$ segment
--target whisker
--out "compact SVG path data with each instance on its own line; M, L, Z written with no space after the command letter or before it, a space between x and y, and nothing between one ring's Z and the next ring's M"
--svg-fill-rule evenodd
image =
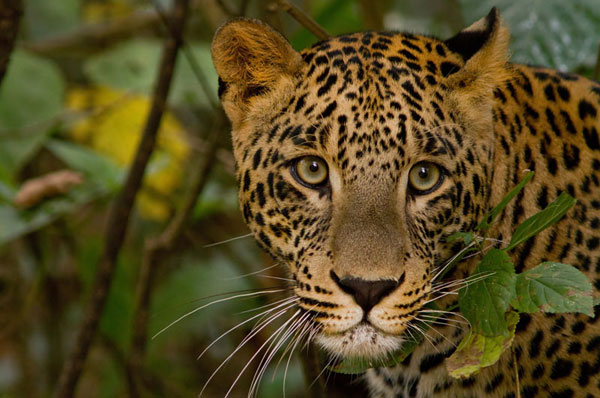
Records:
M307 324L311 322L307 319L310 317L310 313L306 312L308 313L303 314L300 320L302 324L297 330L295 335L285 348L276 366L275 371L276 372L282 360L290 350L293 352L298 343L302 340L303 336L307 334L310 330L310 328L303 328L302 329L302 325Z
M325 364L323 368L319 373L313 380L309 386L307 387L309 391L312 387L319 379L326 370L334 363L339 359L339 355L336 354L331 356L330 360Z
M221 241L209 244L202 246L202 248L208 248L224 244L241 239L249 237L253 235L253 233L249 233L247 234L231 238Z
M296 329L295 329L298 324L299 319L296 319L288 328L287 330L282 330L274 336L281 335L278 340L276 336L267 348L262 358L261 359L251 382L248 394L249 398L253 397L257 391L261 380L268 366L277 352L289 337ZM275 372L272 377L275 378Z
M480 280L482 278L486 278L496 273L490 270L489 272L480 272L476 274L471 275L466 278L456 279L444 282L441 282L432 284L432 289L441 289L446 288L465 283L473 283Z
M239 315L248 313L274 306L284 301L291 300L297 301L299 299L296 297L285 297L285 298L257 307L235 313L234 315Z
M427 303L433 302L442 298L448 295L453 295L458 294L458 291L465 287L490 277L496 273L494 272L487 273L481 273L476 276L472 279L465 279L463 285L456 288L452 290L446 291L443 289L435 289L430 292L431 294L438 293L444 293L436 296L424 302L424 305L429 304Z
M284 372L284 374L282 386L283 398L285 398L285 390L287 374L288 370L294 351L299 343L301 342L305 335L309 333L310 332L310 328L306 328L304 329L300 329L302 330L300 334L300 335L295 338L295 342L290 351L289 352L288 360L287 360ZM304 323L309 322L307 317ZM282 357L283 359L283 354Z
M259 274L265 271L269 270L278 266L282 265L282 263L281 262L277 262L277 263L261 269L257 271L252 272L224 279L225 280L229 281L230 280L235 280L250 276Z
M269 341L277 336L281 330L287 326L300 312L301 312L299 308L288 320L275 331L275 333L270 336L258 349L254 355L249 359L247 363L239 373L227 392L224 397L225 398L229 397L230 394L244 372L255 358L269 342Z
M442 337L442 338L448 342L454 347L456 347L456 344L450 340L443 334L433 327L431 327L428 329L436 333Z
M420 321L429 325L436 325L455 328L456 329L460 329L464 328L463 324L452 323L438 320L428 319L418 318Z
M227 335L233 331L248 323L257 318L265 315L282 307L287 306L290 308L294 306L298 298L290 299L288 297L287 301L280 304L275 307L257 314L246 320L234 326L214 340L202 351L196 359L200 360L203 355L215 344Z
M184 319L197 312L212 305L223 302L239 298L246 297L256 296L275 293L281 292L287 289L274 289L272 290L268 290L257 292L242 294L213 301L197 308L181 316L169 324L154 335L151 339L154 339L172 326Z
M461 324L468 325L469 323L461 319L457 319L447 318L443 316L430 315L426 314L419 314L420 317L424 317L426 319L438 321L442 321L444 322Z
M428 313L441 313L443 316L444 314L458 317L464 320L464 322L465 322L471 326L471 325L468 319L459 312L455 312L442 310L428 309L423 309L419 311L421 312Z
M434 280L439 277L454 260L460 256L466 251L470 250L477 242L474 241L462 249L456 254L446 261L445 264L439 267L440 269L436 272L434 269L435 274L432 278L432 280Z
M302 314L288 329L280 339L277 345L272 349L270 354L265 363L262 370L259 374L257 379L256 390L257 392L258 385L263 377L265 371L267 367L270 363L279 350L292 335L302 330L302 326L304 325L304 321L307 319L306 314ZM273 379L275 377L281 358L273 372ZM284 378L283 388L285 388L285 373ZM284 354L283 353L281 357L282 359ZM289 342L293 341L293 339ZM284 394L285 396L285 389Z
M238 345L233 352L229 354L213 372L209 378L208 378L200 392L199 397L201 397L204 391L210 382L222 367L240 350L243 346L263 329L272 322L287 312L290 308L284 308L273 315L269 316L267 320L263 322L260 327L252 330Z
M280 284L280 285L265 287L256 288L242 289L231 291L218 293L189 300L170 306L168 305L156 311L151 316L154 317L168 309L177 308L193 304L196 304L206 300L213 299L219 297L236 295L237 294L255 292L260 292L268 290L278 289L282 289L285 291L291 290L292 286Z
M292 279L288 278L272 276L268 275L257 275L257 277L269 279L279 280L283 281L296 283L296 281Z
M432 338L428 336L427 333L418 326L413 323L409 323L408 326L412 327L423 335L424 339L426 339L438 353L440 352L438 347L435 345L431 339Z

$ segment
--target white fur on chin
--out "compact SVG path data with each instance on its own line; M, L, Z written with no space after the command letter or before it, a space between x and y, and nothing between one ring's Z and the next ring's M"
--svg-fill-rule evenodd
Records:
M325 334L321 333L316 336L316 342L331 355L342 358L347 357L361 357L369 359L379 359L400 348L405 339L400 336L395 336L384 334L378 331L372 326L365 323L361 323L355 327L342 333L334 334Z

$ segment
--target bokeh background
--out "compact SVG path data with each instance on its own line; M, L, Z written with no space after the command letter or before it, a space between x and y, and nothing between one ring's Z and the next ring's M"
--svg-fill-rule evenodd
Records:
M160 15L172 7L170 0L25 0L17 42L0 89L0 397L51 397L79 329L105 241L107 211L124 181L150 107L162 46L169 33ZM237 205L233 160L230 150L229 127L218 107L217 80L208 51L214 30L226 20L240 15L262 19L284 34L298 51L318 40L272 0L193 0L191 4L184 38L186 52L180 52L158 140L133 212L98 329L75 395L79 397L130 397L127 363L131 351L136 286L148 244L163 232L182 204L204 159L213 154L203 190L175 243L160 255L151 289L148 331L150 337L183 315L210 302L241 292L284 285L285 273L257 248L243 222ZM512 33L512 60L518 62L543 65L599 78L600 4L599 0L362 0L299 0L294 2L332 35L362 30L400 30L449 37L497 5ZM142 369L140 397L196 397L209 377L251 329L252 321L221 339L198 361L197 356L217 337L257 312L247 312L284 296L268 295L227 300L193 313L149 341ZM267 369L258 397L271 398L308 396L303 368L318 368L294 355L291 360L283 388L285 364ZM207 385L204 397L223 397L243 367L276 328L277 324L266 328L243 347ZM51 188L23 199L18 194L24 183L38 177ZM258 361L250 365L233 390L231 397L245 397ZM52 188L53 171L67 171L56 177L63 182Z

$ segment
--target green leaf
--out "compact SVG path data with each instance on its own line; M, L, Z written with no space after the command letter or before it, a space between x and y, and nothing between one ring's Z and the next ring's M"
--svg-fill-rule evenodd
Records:
M537 234L543 230L559 221L576 202L575 199L565 192L563 192L556 200L551 203L543 210L527 219L516 229L506 250L509 250L528 239Z
M507 329L505 315L511 301L515 296L515 277L514 266L506 252L498 249L491 249L483 258L470 279L475 281L459 290L459 303L462 314L470 321L475 333L490 337L506 335Z
M56 118L61 113L64 90L64 81L57 67L52 63L42 58L17 49L12 55L6 75L0 87L0 160L1 174L13 176L39 148L47 137L50 130L57 122Z
M594 315L593 287L586 276L574 267L565 264L553 262L544 262L536 267L517 275L516 280L516 298L510 303L519 312L536 312L540 310L553 313L562 312L579 312L590 316Z
M510 348L515 335L516 324L518 323L519 317L518 313L512 311L506 314L506 319L507 331L502 335L494 337L489 337L470 331L463 339L455 351L445 362L448 371L451 376L455 378L465 378L478 373L481 369L494 364L499 360L503 352Z
M87 183L85 183L80 186L74 188L66 194L56 198L44 201L39 205L32 209L26 210L21 210L17 209L11 205L0 205L0 245L12 240L22 235L41 228L54 221L61 216L72 213L78 209L81 205L99 197L103 192L99 191L96 187Z
M490 225L494 220L502 211L507 205L523 188L532 178L535 172L531 171L526 174L526 176L505 196L504 196L500 203L493 208L476 227L477 230L482 230L487 231L490 227Z
M28 39L47 39L53 36L57 36L67 32L79 25L82 0L61 0L57 1L39 0L30 0L23 2L25 7L23 26L27 33Z
M19 210L10 204L0 205L0 244L7 242L32 231L42 228L62 216L76 211L84 204L115 191L120 185L124 177L124 170L120 169L114 162L84 147L64 141L56 140L49 140L45 147L70 167L85 174L85 182L81 185L72 189L66 194L43 202L34 208L26 210ZM6 196L5 202L12 202L13 190L8 186L0 184L0 197Z
M46 143L45 147L57 157L67 164L70 168L83 172L88 180L109 191L113 191L119 188L125 176L125 171L110 159L86 147L65 141L57 140L51 140Z
M93 83L140 94L151 95L159 67L162 44L159 40L139 39L134 39L118 45L103 53L89 58L84 65L84 72ZM186 57L181 53L177 60L173 83L169 95L169 101L178 104L189 104L197 106L208 106L209 102ZM210 86L214 101L216 102L217 84L218 79L212 63L209 46L205 44L196 44L189 47L190 51L200 68Z
M360 374L371 368L382 367L382 362L378 360L372 360L366 359L362 357L348 357L339 363L335 365L328 368L330 370L336 373L351 375L354 374Z
M600 2L596 0L572 0L566 2L562 0L536 0L516 2L512 0L461 0L462 9L467 21L474 21L486 15L493 6L498 7L505 22L510 29L512 40L510 48L512 54L511 61L551 67L566 71L570 71L583 64L593 65L600 35Z
M465 245L468 245L467 246L473 241L475 237L473 233L457 232L447 237L447 242L451 243L455 241L462 240L464 241Z

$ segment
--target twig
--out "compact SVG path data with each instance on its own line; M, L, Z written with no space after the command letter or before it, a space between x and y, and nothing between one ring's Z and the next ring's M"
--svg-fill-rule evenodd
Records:
M182 36L181 43L181 47L191 69L196 79L199 83L205 94L205 96L214 110L218 109L218 105L214 97L214 94L206 76L203 72L189 45ZM172 26L168 23L168 17L165 11L157 0L151 0L156 11L170 35L174 34Z
M599 41L597 56L595 67L592 75L592 79L597 81L600 80L600 43Z
M324 40L330 38L330 35L315 21L309 15L299 8L291 3L287 0L276 0L280 8L288 13L302 25L308 29L312 33L320 40Z
M321 370L323 365L321 362L320 354L318 348L313 345L315 344L309 344L306 354L301 356L301 361L305 380L305 384L307 387L306 396L316 398L326 398L327 394L324 380L321 376Z
M136 291L136 305L134 313L134 321L130 355L128 363L129 373L136 379L140 377L147 344L147 329L150 300L157 266L174 245L180 239L186 223L192 213L194 206L208 179L217 154L218 139L222 132L225 117L221 111L215 118L207 142L207 146L204 157L199 160L200 164L192 163L192 170L197 170L192 180L192 184L184 197L182 205L167 227L157 238L148 240L146 244ZM138 397L137 383L130 384L130 397Z
M516 353L513 346L512 352L513 356L513 362L515 370L516 393L516 398L521 398L521 391L519 373L518 364L517 360Z
M22 5L21 0L0 0L0 82L2 79L6 71L8 63L15 41L19 26L20 18L22 14Z
M363 20L365 24L366 29L371 30L379 31L384 28L384 24L383 20L385 3L367 0L359 0L359 6L363 16Z
M227 0L215 0L218 5L223 11L226 14L230 17L238 16L244 14L241 14L233 10L230 6L226 1Z
M119 252L127 230L129 217L149 159L153 151L160 122L162 117L174 70L178 50L180 46L184 23L187 15L188 0L177 0L174 5L172 24L175 34L168 38L164 48L152 105L133 163L129 171L125 185L117 197L109 213L105 237L106 243L103 254L98 265L96 276L92 289L92 295L85 312L85 317L77 335L75 345L62 371L56 394L58 398L72 398L98 325L111 283Z

